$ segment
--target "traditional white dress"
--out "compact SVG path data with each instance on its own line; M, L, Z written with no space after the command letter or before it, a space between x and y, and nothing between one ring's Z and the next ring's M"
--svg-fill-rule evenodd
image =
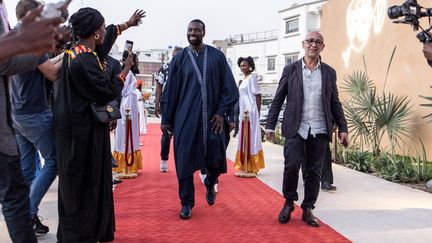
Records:
M239 132L240 136L234 165L235 169L249 173L257 173L260 169L265 167L261 136L261 130L259 122L259 114L256 102L256 95L260 94L259 88L256 75L252 74L249 77L244 79L239 87L239 112L240 128ZM250 126L246 130L245 127L247 124L244 121L245 111L247 111L249 115ZM245 163L245 156L247 156L247 162ZM245 150L245 146L250 149ZM248 136L245 136L245 130ZM247 163L247 169L245 165Z
M138 105L139 119L139 130L140 134L147 134L146 113L144 107L144 101L143 96L140 90L136 89L135 90L137 98Z
M126 164L125 163L126 137L126 108L130 109L132 129L133 151L132 150L131 143L129 139L128 152L128 157L129 165L132 161L132 153L134 153L134 158L132 166L128 166L128 172L135 173L140 169L142 169L142 160L141 156L139 136L138 117L138 102L136 88L136 78L130 70L126 78L122 92L122 98L121 103L120 110L122 117L121 119L117 120L117 126L115 130L115 143L113 157L118 161L118 167L112 170L119 172L124 172Z

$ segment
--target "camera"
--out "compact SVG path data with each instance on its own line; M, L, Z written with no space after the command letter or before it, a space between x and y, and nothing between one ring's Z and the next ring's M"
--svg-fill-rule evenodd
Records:
M401 5L397 5L389 7L387 14L390 19L398 19L393 21L393 23L397 23L410 24L413 28L414 31L416 31L420 28L422 31L417 34L418 40L423 43L426 42L432 42L432 34L429 32L432 28L430 25L429 28L425 29L422 28L419 23L419 19L423 17L428 17L430 23L430 18L432 15L432 8L425 8L419 5L416 0L407 0ZM403 20L398 18L403 17Z

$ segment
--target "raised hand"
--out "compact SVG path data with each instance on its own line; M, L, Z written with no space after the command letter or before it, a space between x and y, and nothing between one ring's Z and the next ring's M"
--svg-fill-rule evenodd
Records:
M22 20L22 25L18 31L16 38L19 39L18 44L22 45L22 52L35 52L39 53L48 51L50 52L55 50L56 45L62 36L58 31L58 25L64 21L64 19L60 17L53 18L49 19L40 19L39 16L42 10L42 7L39 7L34 10L28 13Z
M133 53L131 52L129 52L128 56L124 62L125 66L129 68L132 67L133 63Z
M126 23L128 27L137 26L142 23L142 17L143 19L146 15L144 14L147 13L143 10L141 10L137 9Z

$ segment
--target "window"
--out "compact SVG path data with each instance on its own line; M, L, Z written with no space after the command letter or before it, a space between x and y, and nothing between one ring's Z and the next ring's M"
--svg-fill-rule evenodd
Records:
M270 57L268 58L267 59L267 71L275 71L275 66L276 58L274 57Z
M286 55L285 58L285 65L287 65L294 62L298 60L298 55L296 54L294 55Z
M286 34L295 33L293 32L298 32L299 30L299 19L297 18L295 19L293 19L286 21Z
M261 106L269 107L270 106L273 99L274 98L263 98L261 102Z

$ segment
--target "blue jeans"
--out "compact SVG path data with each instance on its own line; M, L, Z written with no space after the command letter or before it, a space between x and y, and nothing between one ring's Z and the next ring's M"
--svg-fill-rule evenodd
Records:
M21 157L20 159L22 172L26 183L30 186L30 211L31 215L37 214L39 205L43 197L46 193L57 175L57 167L53 132L52 113L48 110L37 114L25 115L20 115L12 114L13 126L15 129L18 146ZM40 170L36 177L36 165L37 151L39 151L45 160L44 166Z
M28 187L25 183L22 174L19 161L19 156L10 156L0 153L0 203L2 206L2 210L10 237L14 243L30 243L37 242L35 234L33 230L29 209L29 191Z
M41 159L39 155L39 153L36 154L36 159L35 163L36 167L35 177L39 174L41 167Z

